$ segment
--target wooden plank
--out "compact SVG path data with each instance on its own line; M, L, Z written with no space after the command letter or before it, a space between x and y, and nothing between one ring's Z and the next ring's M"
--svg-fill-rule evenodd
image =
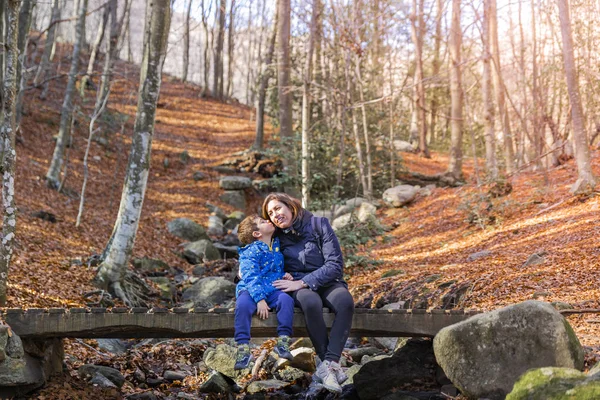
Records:
M79 338L196 338L229 337L233 336L234 320L234 312L219 309L217 312L202 312L180 313L162 309L153 309L154 313L143 312L134 308L131 313L83 313L79 312L39 313L8 312L3 316L15 333L24 338L74 337ZM392 313L381 310L385 312L354 313L351 335L387 337L412 336L432 337L442 328L468 318L470 314L460 313L437 314L427 313ZM252 324L252 336L257 337L271 337L276 336L277 321L275 313L271 313L266 321L254 317ZM307 336L303 314L299 312L293 315L294 336ZM327 327L330 329L336 314L327 312L323 314Z

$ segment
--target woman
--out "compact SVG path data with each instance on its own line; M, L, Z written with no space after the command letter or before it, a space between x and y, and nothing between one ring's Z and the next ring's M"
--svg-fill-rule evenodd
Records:
M315 380L322 383L325 388L334 392L341 392L341 384L346 378L339 365L340 356L350 331L355 304L343 278L343 260L339 242L327 219L322 217L317 217L303 208L298 200L284 193L270 193L264 201L262 208L263 218L270 219L277 228L276 235L280 240L281 251L284 257L284 269L292 275L294 280L277 280L272 284L278 289L291 294L297 306L303 310L309 336L321 361L314 376ZM325 323L322 310L324 305L336 314L329 336Z

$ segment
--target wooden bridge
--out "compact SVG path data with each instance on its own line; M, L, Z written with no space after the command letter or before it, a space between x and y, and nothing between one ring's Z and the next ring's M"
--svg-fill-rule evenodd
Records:
M0 318L6 322L16 334L23 338L64 338L68 337L81 338L207 338L232 337L234 329L234 309L224 308L201 309L175 308L171 309L161 308L73 308L69 309L57 308L47 309L0 309ZM432 337L442 328L464 320L480 312L461 310L434 310L415 309L391 310L355 309L351 333L354 336L399 337L405 336ZM270 313L269 319L263 320L254 317L252 323L252 335L256 337L276 337L277 320L275 313ZM296 309L293 322L294 336L307 336L304 317L300 309ZM335 316L329 309L323 309L326 325L330 328Z

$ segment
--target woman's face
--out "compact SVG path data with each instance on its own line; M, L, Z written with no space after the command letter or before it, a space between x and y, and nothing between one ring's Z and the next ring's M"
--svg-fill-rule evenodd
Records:
M270 219L276 226L282 229L287 229L292 225L293 221L292 213L289 207L284 204L278 200L271 200L267 205L267 212Z

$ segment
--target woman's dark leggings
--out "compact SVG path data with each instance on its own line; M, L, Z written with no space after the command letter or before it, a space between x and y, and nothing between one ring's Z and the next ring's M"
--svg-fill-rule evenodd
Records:
M313 291L307 288L296 291L292 295L297 306L301 308L304 314L307 329L311 340L320 359L338 362L347 339L351 328L354 309L354 304L353 299L347 288L341 283L337 282L332 285ZM323 306L327 307L336 314L329 336L328 334L323 315Z

